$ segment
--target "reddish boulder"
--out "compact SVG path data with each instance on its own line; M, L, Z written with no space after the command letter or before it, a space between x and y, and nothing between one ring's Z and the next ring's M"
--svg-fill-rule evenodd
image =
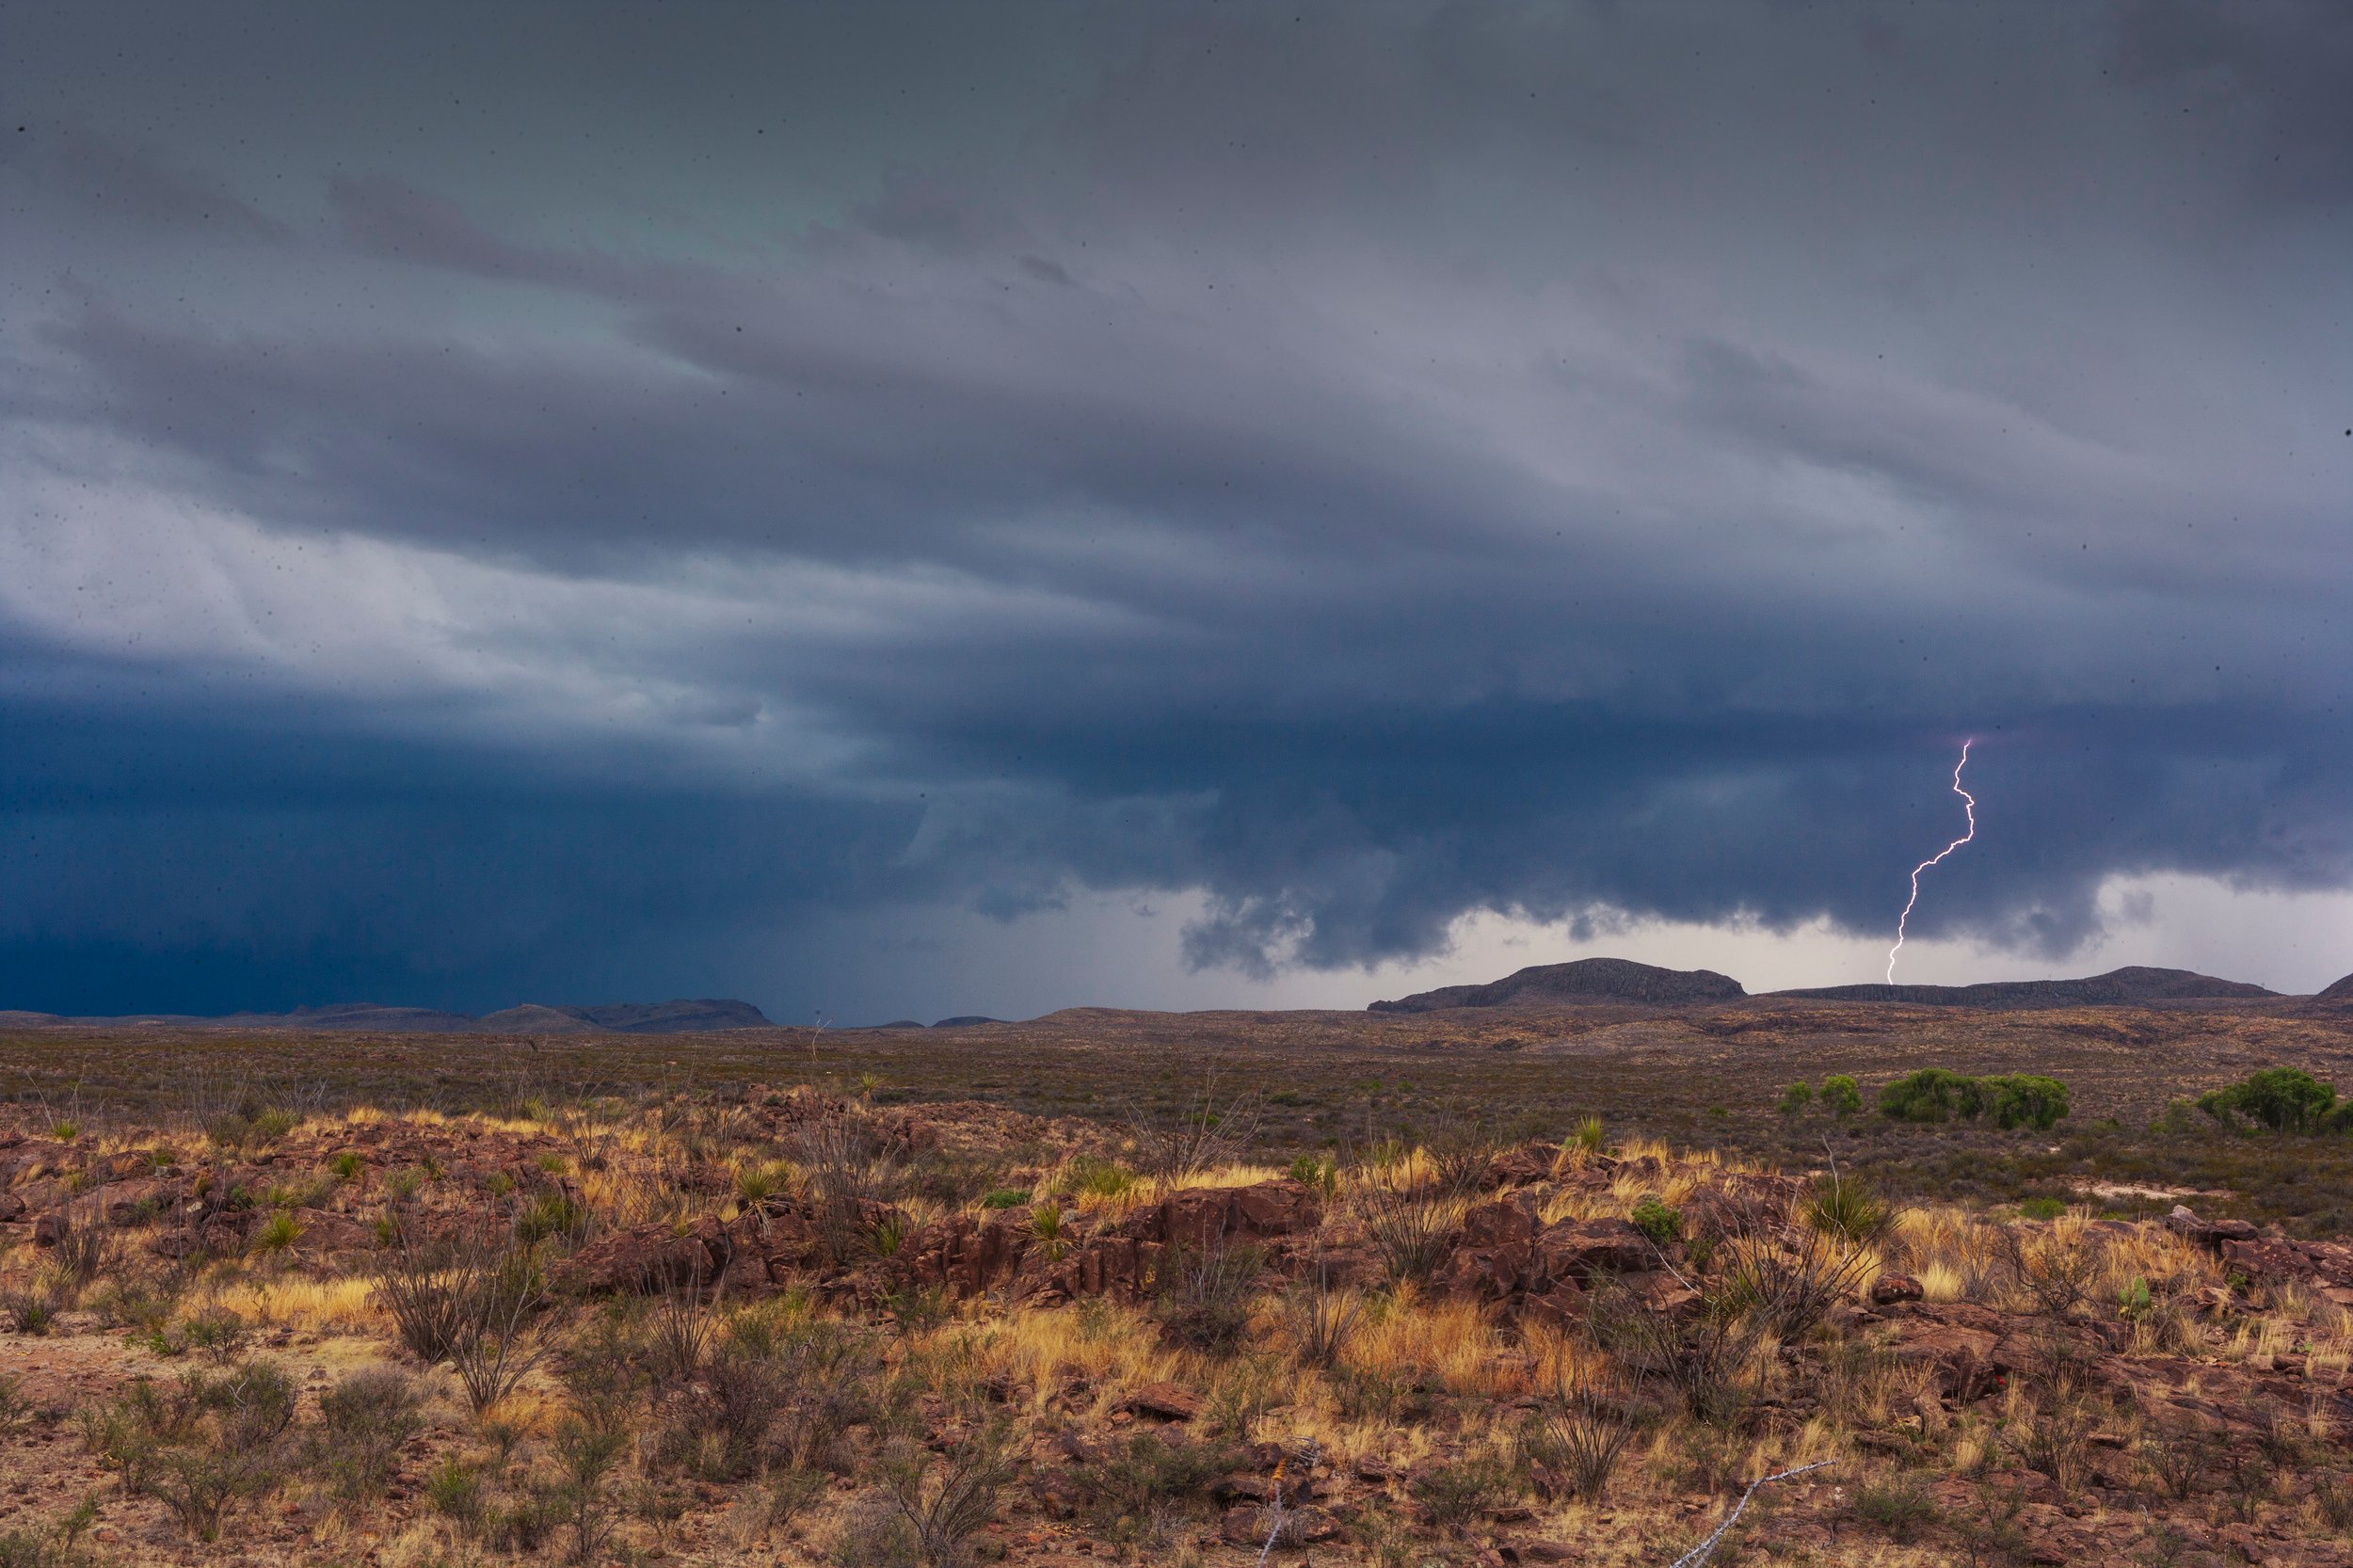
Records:
M0 1192L0 1223L8 1223L22 1219L26 1211L27 1206L24 1200L14 1193Z
M63 1211L52 1211L40 1215L34 1223L32 1237L35 1245L40 1247L53 1247L64 1240L71 1231L71 1222Z
M1154 1382L1144 1385L1133 1392L1120 1404L1119 1409L1165 1420L1179 1422L1189 1421L1200 1414L1206 1403L1202 1396L1173 1383Z
M1438 1280L1443 1288L1497 1300L1508 1299L1529 1284L1538 1226L1529 1207L1507 1198L1478 1205L1466 1211L1452 1252Z
M1870 1287L1870 1299L1877 1305L1886 1305L1901 1302L1916 1302L1924 1299L1924 1288L1916 1278L1905 1274L1890 1272L1880 1275Z
M1625 1221L1615 1218L1560 1222L1543 1231L1533 1241L1536 1263L1545 1279L1571 1279L1587 1286L1596 1274L1621 1274L1646 1271L1655 1265L1657 1254L1649 1240Z
M123 1227L150 1222L165 1216L185 1191L178 1184L149 1179L116 1182L104 1190L101 1198L103 1216L109 1225Z
M1991 1391L1997 1373L1995 1352L2002 1339L2002 1320L1988 1309L1960 1304L1919 1306L1896 1320L1898 1325L1893 1350L1898 1362L1933 1366L1942 1396L1965 1403Z
M1481 1188L1490 1190L1524 1186L1549 1179L1553 1175L1561 1157L1560 1145L1539 1140L1497 1155L1490 1162L1481 1179Z

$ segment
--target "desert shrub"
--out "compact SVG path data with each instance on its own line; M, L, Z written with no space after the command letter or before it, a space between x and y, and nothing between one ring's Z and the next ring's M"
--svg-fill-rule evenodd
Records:
M453 1454L446 1458L428 1474L424 1492L429 1508L471 1534L479 1528L483 1519L486 1503L480 1469Z
M1178 1182L1234 1160L1253 1142L1262 1112L1259 1096L1252 1090L1229 1088L1216 1065L1206 1067L1198 1086L1174 1101L1128 1107L1136 1130L1140 1162L1146 1174L1162 1182Z
M2104 1250L2088 1237L2071 1242L2051 1232L2025 1232L2017 1226L1989 1226L1993 1261L2003 1282L2031 1310L2055 1319L2072 1318L2089 1303L2105 1267Z
M2243 1118L2279 1132L2304 1132L2320 1130L2336 1101L2336 1090L2301 1069L2287 1067L2259 1069L2235 1084L2205 1093L2197 1101L2198 1108L2218 1122L2233 1124Z
M981 1200L982 1207L986 1209L1007 1209L1028 1206L1032 1200L1032 1192L1026 1189L1008 1189L1000 1188L991 1190L984 1194Z
M1783 1092L1777 1105L1778 1113L1785 1117L1796 1117L1805 1112L1812 1106L1816 1093L1810 1084L1801 1080L1790 1084Z
M1392 1282L1425 1282L1433 1274L1448 1254L1451 1231L1461 1209L1460 1199L1449 1199L1434 1184L1411 1182L1403 1167L1367 1167L1356 1188L1357 1208L1368 1237Z
M302 1234L302 1228L292 1212L281 1209L272 1214L254 1233L251 1243L255 1250L265 1253L280 1253L290 1249Z
M1663 1246L1681 1238L1684 1226L1683 1216L1678 1209L1666 1204L1655 1194L1646 1194L1632 1208L1628 1221L1657 1246Z
M1064 1167L1056 1185L1070 1196L1114 1201L1128 1196L1139 1185L1136 1174L1118 1162L1092 1156L1082 1156L1072 1160Z
M1698 1309L1680 1315L1655 1310L1641 1294L1620 1282L1594 1290L1588 1304L1587 1327L1596 1345L1613 1357L1626 1374L1670 1394L1693 1419L1707 1425L1728 1424L1747 1403L1751 1370L1762 1342L1764 1314L1747 1309L1728 1292L1713 1289L1704 1294Z
M714 1341L716 1326L713 1315L701 1299L702 1279L698 1269L687 1282L667 1282L654 1299L640 1349L647 1368L657 1387L678 1387L691 1382L702 1368Z
M884 1143L860 1115L803 1123L792 1133L793 1157L802 1174L805 1192L814 1210L820 1233L831 1259L838 1267L854 1263L872 1241L868 1209L883 1200L896 1171L886 1159Z
M1433 1465L1409 1482L1408 1492L1433 1525L1442 1528L1463 1528L1509 1498L1517 1489L1513 1465L1506 1456L1493 1453L1468 1456L1450 1463Z
M1802 1217L1812 1228L1858 1245L1875 1244L1885 1237L1894 1218L1889 1207L1865 1182L1833 1170L1815 1181L1803 1200Z
M1588 1114L1579 1120L1563 1141L1564 1152L1591 1154L1601 1152L1605 1143L1605 1128L1600 1116Z
M2097 1422L2093 1410L2077 1400L2051 1400L2003 1430L2000 1440L2028 1466L2049 1477L2063 1494L2072 1495L2080 1488L2088 1474L2090 1439Z
M1828 1076L1822 1081L1818 1096L1821 1105L1842 1120L1858 1113L1864 1106L1859 1085L1851 1075L1836 1074Z
M1330 1159L1311 1154L1303 1154L1294 1158L1288 1169L1289 1176L1329 1202L1337 1195L1340 1184L1340 1172L1336 1162Z
M1247 1463L1245 1452L1221 1443L1170 1443L1155 1432L1135 1432L1101 1459L1080 1466L1075 1477L1093 1500L1100 1522L1107 1524L1123 1516L1142 1518L1163 1503L1194 1494L1220 1476Z
M536 1489L542 1510L572 1531L571 1563L584 1566L603 1560L603 1549L619 1520L611 1475L631 1443L628 1432L574 1416L561 1424L552 1446L558 1470L554 1483Z
M21 1335L39 1336L48 1334L57 1314L65 1306L65 1298L60 1280L44 1271L24 1287L0 1292L0 1317L4 1317L12 1330Z
M372 1281L376 1298L392 1319L400 1343L428 1368L446 1360L454 1368L476 1413L508 1393L552 1349L552 1311L536 1249L484 1237L430 1236L415 1224L395 1224L395 1243L377 1259Z
M1504 1145L1504 1138L1493 1121L1484 1117L1451 1117L1439 1124L1424 1141L1423 1153L1440 1194L1449 1197L1462 1197L1477 1191L1493 1160Z
M188 1373L167 1389L141 1379L107 1404L84 1413L84 1441L107 1467L120 1473L125 1491L162 1499L187 1535L207 1542L217 1539L226 1511L239 1500L264 1496L282 1483L290 1457L286 1434L295 1412L294 1385L281 1370L267 1363L250 1361L224 1374Z
M1363 1316L1363 1300L1358 1294L1332 1285L1328 1269L1320 1263L1305 1273L1289 1293L1287 1305L1298 1360L1306 1367L1328 1368L1337 1364Z
M1547 1402L1530 1420L1519 1436L1520 1449L1540 1487L1547 1496L1565 1496L1592 1504L1599 1502L1638 1433L1637 1424L1617 1408L1625 1402L1605 1398L1604 1391L1590 1383L1562 1390L1560 1399Z
M475 1270L461 1301L460 1329L448 1350L448 1358L461 1383L472 1410L478 1413L505 1397L552 1348L552 1313L538 1258L527 1248L507 1248L488 1258Z
M2313 1477L2312 1488L2313 1501L2327 1528L2341 1534L2353 1530L2353 1484L2343 1474L2324 1473Z
M1231 1352L1249 1326L1250 1299L1264 1260L1259 1249L1249 1246L1228 1246L1220 1241L1206 1247L1168 1246L1155 1270L1153 1316L1162 1331L1173 1342L1215 1353Z
M913 1529L890 1497L885 1494L872 1494L856 1502L844 1517L825 1558L831 1568L923 1568L920 1544Z
M900 1445L882 1465L885 1493L914 1540L919 1560L932 1568L967 1568L974 1560L973 1540L993 1515L999 1493L1015 1472L1014 1452L1009 1430L1000 1425L970 1432L939 1457L914 1444Z
M1856 1291L1880 1268L1875 1235L1859 1240L1805 1225L1787 1228L1751 1224L1735 1225L1716 1249L1721 1273L1708 1299L1711 1309L1753 1320L1756 1328L1787 1338L1801 1336L1826 1320L1832 1307Z
M368 1368L349 1374L320 1397L321 1424L310 1448L311 1464L347 1500L379 1495L389 1480L401 1447L422 1428L421 1396L411 1376L393 1368Z
M513 1228L516 1239L527 1246L554 1240L573 1248L585 1241L592 1227L592 1217L585 1207L565 1192L552 1191L538 1194L515 1216Z
M738 1195L746 1206L758 1206L786 1190L791 1169L780 1161L741 1164L735 1169L734 1183Z
M773 1366L783 1397L771 1424L776 1450L789 1467L842 1470L849 1464L845 1442L849 1430L873 1415L879 1369L879 1351L871 1334L832 1320L810 1319L795 1323L767 1338L731 1334L728 1352L759 1356Z
M363 1159L360 1153L354 1150L344 1150L337 1153L329 1161L329 1169L338 1180L344 1182L352 1181L361 1175L365 1167Z
M69 1211L66 1232L48 1251L47 1267L65 1288L66 1294L77 1296L116 1261L115 1242L103 1224L103 1217L95 1199L82 1201Z
M1855 1510L1860 1517L1882 1530L1899 1544L1909 1543L1924 1528L1934 1524L1938 1515L1934 1503L1917 1479L1907 1477L1862 1486L1856 1494Z

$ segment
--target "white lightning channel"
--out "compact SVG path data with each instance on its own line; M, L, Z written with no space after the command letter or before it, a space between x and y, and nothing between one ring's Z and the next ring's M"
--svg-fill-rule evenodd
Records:
M1963 800L1968 830L1935 856L1920 863L1912 872L1910 896L1899 918L1896 942L1889 952L1886 977L1888 984L1894 984L1897 957L1904 944L1906 924L1919 896L1921 873L1939 863L1975 838L1974 797L1962 788L1961 780L1974 738L1965 739L1953 775L1952 791Z

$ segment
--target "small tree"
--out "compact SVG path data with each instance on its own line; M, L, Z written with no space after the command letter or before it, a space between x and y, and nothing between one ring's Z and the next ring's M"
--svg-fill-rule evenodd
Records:
M2027 1074L1993 1075L1974 1081L1977 1102L2004 1130L2024 1127L2045 1132L2071 1112L2070 1092L2062 1082L2047 1076Z
M1823 1106L1842 1120L1858 1113L1863 1108L1863 1101L1859 1087L1854 1078L1844 1073L1825 1077L1818 1096Z
M1788 1085L1783 1094L1778 1105L1779 1113L1785 1117L1796 1117L1806 1112L1813 1102L1815 1092L1810 1084L1801 1080Z
M1880 1112L1891 1119L1923 1123L1940 1123L1952 1119L1956 1114L1974 1115L1976 1103L1971 1095L1974 1081L1961 1075L1943 1068L1928 1066L1884 1085L1880 1094Z

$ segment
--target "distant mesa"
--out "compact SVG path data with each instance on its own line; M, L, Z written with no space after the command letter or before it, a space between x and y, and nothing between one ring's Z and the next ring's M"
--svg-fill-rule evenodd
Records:
M648 1034L706 1032L773 1026L760 1011L750 1003L728 999L693 999L656 1003L619 1003L583 1007L528 1004L482 1016L472 1027L479 1030L528 1033L599 1032L606 1032Z
M873 1030L920 1030L925 1027L919 1019L904 1018L884 1023L862 1027Z
M2349 974L2318 992L2313 1000L2321 1002L2353 1004L2353 974Z
M952 1016L939 1020L931 1027L937 1029L959 1028L996 1023L1004 1021L991 1016L975 1015Z
M2128 967L2083 979L1989 983L1960 986L1870 984L1782 991L1770 994L1781 998L1993 1008L2130 1005L2174 1001L2275 998L2280 994L2261 986L2172 968ZM2338 985L2353 984L2353 976Z
M1490 984L1444 987L1393 1000L1374 1001L1368 1010L1374 1013L1411 1014L1449 1009L1542 1005L1546 1003L1616 1001L1660 1005L1739 1000L1748 995L1738 982L1711 970L1675 970L1620 959L1593 958L1554 965L1526 968L1506 978Z

